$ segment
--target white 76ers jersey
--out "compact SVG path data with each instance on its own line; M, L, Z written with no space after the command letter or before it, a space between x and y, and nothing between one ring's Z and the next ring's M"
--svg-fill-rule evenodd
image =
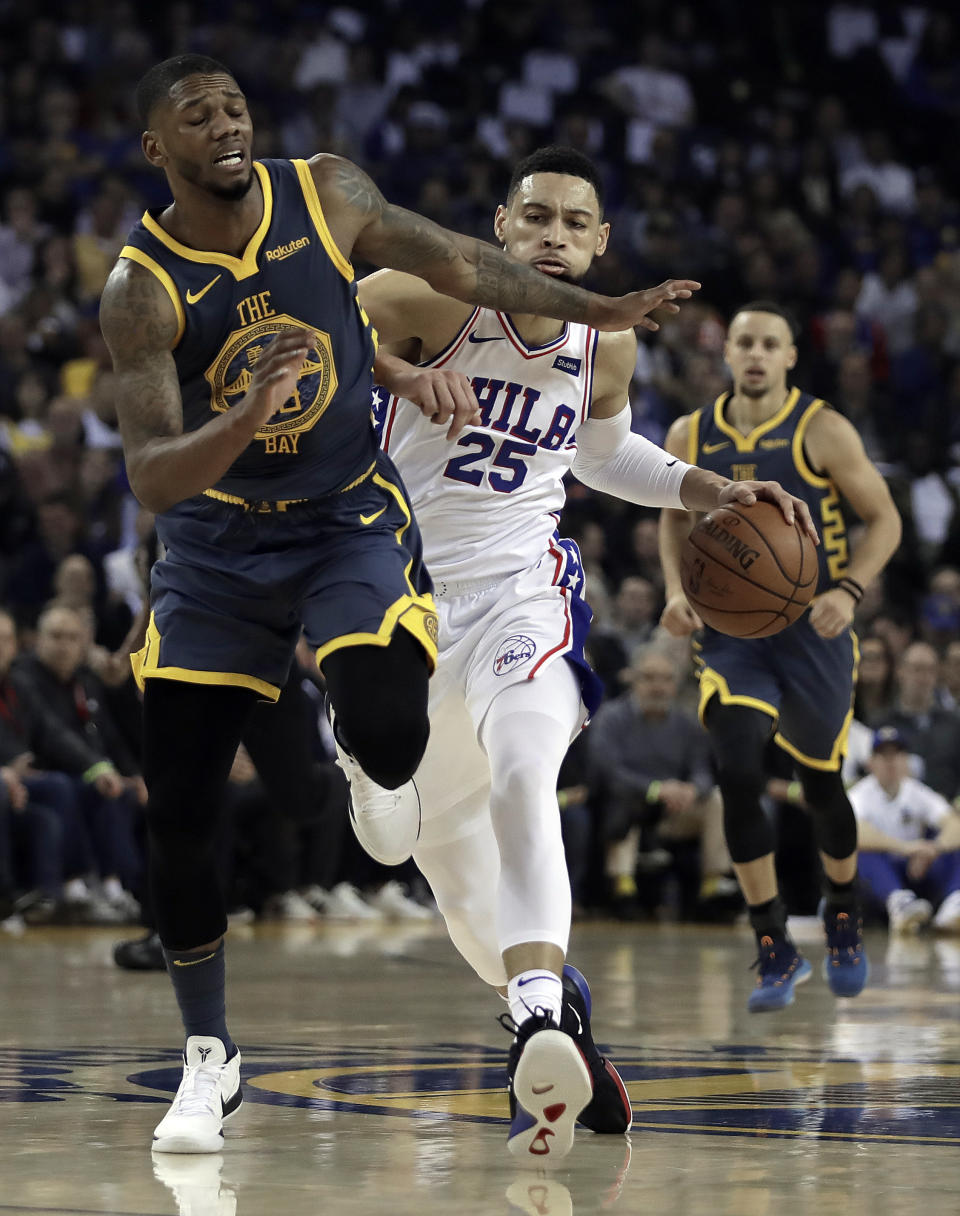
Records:
M382 414L381 444L398 466L407 487L422 532L426 565L435 581L499 580L535 564L549 547L565 499L562 481L576 454L575 431L589 411L599 333L586 325L567 323L558 338L541 347L528 348L505 313L478 307L450 344L422 366L457 370L470 379L480 407L482 424L468 427L453 444L446 439L447 426L432 424L410 402L390 396ZM384 409L385 390L375 393L375 408Z

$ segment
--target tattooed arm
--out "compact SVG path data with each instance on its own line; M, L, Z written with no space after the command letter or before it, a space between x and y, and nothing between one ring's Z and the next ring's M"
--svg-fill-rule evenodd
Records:
M350 162L331 155L319 155L309 163L331 234L341 251L348 257L355 255L378 266L406 271L425 279L436 291L463 301L514 312L582 322L604 330L624 330L639 325L654 331L659 326L646 315L655 309L678 312L674 299L689 298L700 284L685 280L669 280L658 287L620 297L601 296L559 281L513 261L490 244L449 231L422 216L388 203L368 175Z
M308 347L305 330L280 334L265 351L240 405L216 416L195 431L184 433L180 389L172 352L179 326L172 302L153 274L127 259L120 258L107 281L100 303L100 326L111 353L117 380L117 411L128 476L135 496L146 508L159 513L215 484L252 440L256 432L290 395Z

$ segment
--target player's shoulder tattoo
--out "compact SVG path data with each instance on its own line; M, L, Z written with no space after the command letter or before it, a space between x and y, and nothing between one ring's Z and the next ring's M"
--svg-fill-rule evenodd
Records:
M109 275L101 297L99 314L102 333L116 360L121 356L134 357L142 353L171 349L178 331L178 320L169 295L153 274L126 258L120 258Z

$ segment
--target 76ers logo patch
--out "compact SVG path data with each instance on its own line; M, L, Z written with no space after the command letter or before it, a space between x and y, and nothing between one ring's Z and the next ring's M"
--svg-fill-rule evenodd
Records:
M532 639L523 635L512 635L503 642L498 649L493 662L493 673L498 676L507 674L512 670L529 662L536 653L536 646Z

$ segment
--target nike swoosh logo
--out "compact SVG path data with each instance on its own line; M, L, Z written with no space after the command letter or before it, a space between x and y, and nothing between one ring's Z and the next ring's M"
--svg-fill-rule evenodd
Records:
M557 977L549 974L539 974L537 975L531 976L525 979L521 978L517 980L517 986L521 987L537 979L552 979Z
M665 467L670 467L678 463L676 458L665 462Z
M724 448L730 445L730 441L723 441L723 442L712 444L704 444L701 451L705 454L711 454Z
M378 511L367 516L362 514L359 516L360 520L363 525L369 525L382 515L386 509L386 505Z
M215 952L206 955L194 960L184 961L177 959L172 960L175 967L187 967L196 965L210 960L215 956Z
M492 341L504 340L503 336L479 337L475 333L471 332L468 337L468 341L472 343L480 343Z
M218 275L197 293L193 293L189 289L186 293L186 299L188 304L195 304L218 282L222 275Z

